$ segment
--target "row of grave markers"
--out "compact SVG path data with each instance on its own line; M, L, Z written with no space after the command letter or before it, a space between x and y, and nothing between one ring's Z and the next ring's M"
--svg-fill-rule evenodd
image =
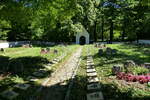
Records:
M88 82L87 87L87 100L104 100L103 95L101 91L101 85L99 84L99 80L97 76L97 73L94 67L94 64L93 59L91 55L88 55L87 58L87 78Z
M57 58L52 60L52 62L51 62L46 65L45 64L45 69L40 69L40 70L33 73L32 76L27 77L27 80L30 82L35 82L39 80L38 77L40 77L44 76L45 72L46 74L46 69L52 69L50 68L56 64L66 56L66 54L63 54L63 55ZM19 93L18 93L14 91L13 90L13 89L9 90L6 90L1 93L0 94L3 98L10 100L15 99L18 95L19 97ZM25 90L24 91L28 89L31 85L26 83L21 83L23 84L17 84L12 87L17 88L21 90Z

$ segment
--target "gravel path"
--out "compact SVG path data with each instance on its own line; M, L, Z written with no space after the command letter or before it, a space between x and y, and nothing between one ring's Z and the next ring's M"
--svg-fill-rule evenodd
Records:
M46 84L40 93L40 94L37 100L64 100L68 87L68 83L67 85L68 82L71 78L73 73L77 66L82 50L82 48L79 48L67 61L64 65L62 65L55 73L54 72L50 78L49 82Z

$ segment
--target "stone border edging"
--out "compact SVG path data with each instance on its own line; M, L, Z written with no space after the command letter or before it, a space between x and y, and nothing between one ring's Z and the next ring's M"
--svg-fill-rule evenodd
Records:
M81 58L79 58L77 66L75 70L72 75L71 79L67 92L64 100L69 100L69 98L72 86L73 86L74 80L78 69L81 61Z

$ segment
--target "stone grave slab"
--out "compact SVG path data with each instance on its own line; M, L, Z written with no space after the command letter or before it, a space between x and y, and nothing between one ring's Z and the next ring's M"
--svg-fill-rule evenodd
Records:
M45 75L41 72L34 72L33 75L37 77L41 77Z
M46 70L42 69L41 69L37 72L45 74L48 72Z
M57 58L52 61L60 62L59 61L59 60Z
M28 80L31 82L34 82L40 80L38 79L37 78L32 76L28 76L27 79Z
M93 66L95 64L93 63L87 63L87 66Z
M89 69L87 69L87 73L90 73L95 72L97 71L93 68Z
M28 84L16 84L14 87L24 90L26 90L31 86Z
M87 100L104 100L102 92L93 92L95 93L91 93L87 94Z
M99 82L99 79L96 77L89 77L88 80L89 83L94 83Z
M88 58L87 61L93 61L93 58Z
M97 83L94 83L87 85L87 90L96 90L102 88L99 86L101 85Z
M45 65L44 67L50 70L51 70L51 66Z
M47 66L51 66L52 64L53 63L48 63Z
M58 62L53 60L52 63L54 64L58 63Z
M91 72L93 73L87 73L88 78L89 77L92 77L97 76L97 73L95 72Z
M11 90L7 90L1 93L1 95L2 97L7 99L11 100L15 98L20 94L18 93L17 93Z
M87 63L93 63L93 60L87 60Z
M93 69L95 67L93 66L87 66L87 69Z

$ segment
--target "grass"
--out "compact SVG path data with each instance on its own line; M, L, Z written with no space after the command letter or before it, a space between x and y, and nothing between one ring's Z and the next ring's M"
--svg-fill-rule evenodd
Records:
M29 98L33 93L34 92L40 87L42 82L54 71L58 68L59 64L61 64L75 51L78 46L76 45L71 45L66 47L62 46L57 46L49 47L52 52L55 48L56 49L58 50L58 54L55 54L51 52L48 54L40 54L41 47L25 48L20 47L14 48L9 48L5 50L5 53L0 53L0 69L4 71L1 73L0 82L0 92L1 92L7 89L12 89L17 92L21 94L20 95L16 100L26 100L27 98L26 99L27 95ZM65 58L60 61L61 62L52 67L52 69L48 70L47 68L47 74L43 77L39 78L39 81L38 81L34 83L33 84L26 80L26 78L31 75L32 75L32 73L40 69L42 69L45 67L42 67L46 64L50 61L51 61L55 58L60 56L64 53L68 54L67 55ZM4 69L10 62L14 62L12 61L21 62L21 66L22 64L24 68L23 71L24 72L18 73L8 72L5 70ZM18 83L29 83L31 84L31 88L28 89L28 92L22 91L21 91L18 89L14 89L13 86ZM12 64L12 67L17 66L16 68L19 68L18 63L16 64ZM12 74L7 74L10 73Z
M150 88L147 87L147 84L143 84L126 82L121 80L117 80L115 76L111 75L111 69L113 66L114 65L118 64L122 65L126 60L131 60L135 61L136 64L142 64L146 62L150 62L150 54L145 53L145 51L150 49L150 47L146 47L134 45L127 44L129 45L123 44L113 44L111 45L107 45L107 47L110 47L118 50L118 53L115 55L110 57L105 55L101 56L98 55L98 48L94 48L93 46L89 46L91 47L91 51L93 56L96 69L98 73L98 76L101 77L101 81L100 82L102 85L102 89L104 96L106 100L149 100L150 98Z
M98 76L101 80L100 79L100 83L102 86L102 91L106 100L149 100L150 98L150 88L147 87L147 84L132 83L121 80L117 80L115 76L113 76L111 72L111 67L112 69L113 65L120 64L122 65L124 61L128 60L132 60L136 62L136 64L142 64L146 62L150 62L150 53L146 52L150 50L150 47L145 47L136 45L124 44L113 44L111 45L107 45L107 47L110 47L119 50L117 54L113 56L107 56L105 55L99 56L98 53L99 48L96 48L92 45L87 45L83 46L83 50L82 53L80 66L77 72L74 83L73 87L71 90L71 96L70 100L86 100L87 89L86 74L87 48L89 48L94 60L96 70L97 70ZM2 91L7 88L11 89L14 84L18 83L27 82L23 80L27 75L31 75L32 72L40 69L47 61L51 60L55 57L59 56L61 54L66 51L68 51L67 56L59 63L51 69L52 72L59 68L59 65L64 64L70 56L78 46L77 46L71 45L73 46L68 46L67 48L63 48L58 46L51 47L51 49L55 49L57 48L60 52L60 54L56 55L51 54L49 55L39 55L40 47L28 48L24 49L20 48L14 48L6 49L6 53L4 54L0 53L1 57L0 58L3 58L3 61L0 66L5 65L3 64L7 65L8 61L15 59L20 60L21 58L25 58L27 59L23 61L28 61L24 63L27 68L26 71L27 71L24 76L20 75L21 74L6 75L6 78L0 80L0 91ZM43 78L42 77L38 83L32 84L32 88L29 89L27 93L25 91L21 91L17 89L14 90L17 91L22 95L17 98L16 100L29 100L25 97L30 95L33 94L33 90L34 91L41 86L41 83L46 77Z

